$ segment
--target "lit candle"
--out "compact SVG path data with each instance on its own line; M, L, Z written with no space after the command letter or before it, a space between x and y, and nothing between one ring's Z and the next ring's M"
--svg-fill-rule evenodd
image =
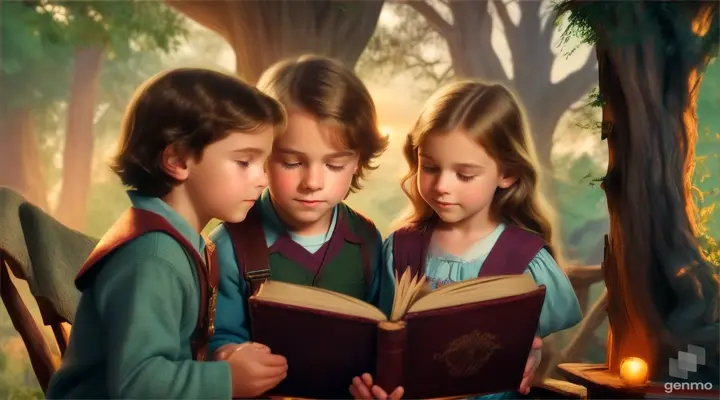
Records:
M620 377L626 382L631 385L635 385L639 386L647 384L648 374L648 367L646 362L640 358L636 357L628 357L622 361L620 369Z

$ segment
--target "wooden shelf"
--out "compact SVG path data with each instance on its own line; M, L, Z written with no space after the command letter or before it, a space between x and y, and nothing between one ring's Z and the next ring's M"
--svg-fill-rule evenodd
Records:
M606 364L592 364L568 363L558 365L558 369L561 375L570 382L583 386L587 389L587 399L594 399L716 399L720 398L720 390L673 390L670 394L665 391L662 383L651 383L646 386L640 387L628 385L617 375L610 372Z
M614 399L618 398L627 399L640 399L645 397L645 388L629 386L616 375L609 372L607 365L601 364L562 364L558 365L558 369L561 375L570 382L583 386L587 389L587 399L601 399L599 398Z

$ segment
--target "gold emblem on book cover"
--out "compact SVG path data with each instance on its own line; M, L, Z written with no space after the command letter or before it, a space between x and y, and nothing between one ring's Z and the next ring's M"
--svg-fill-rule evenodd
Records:
M451 341L442 353L435 353L434 359L445 364L450 375L456 377L465 377L477 374L491 356L498 350L502 348L497 342L497 337L489 333L476 330L468 334L459 337Z

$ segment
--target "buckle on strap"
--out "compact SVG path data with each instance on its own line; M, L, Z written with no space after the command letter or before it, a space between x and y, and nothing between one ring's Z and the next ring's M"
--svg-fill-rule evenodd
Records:
M251 282L258 281L263 281L268 279L271 275L270 269L269 268L247 272L245 275L245 279Z

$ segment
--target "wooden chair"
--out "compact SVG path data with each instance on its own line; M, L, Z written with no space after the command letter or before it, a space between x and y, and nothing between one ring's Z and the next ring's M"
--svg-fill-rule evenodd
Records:
M23 341L26 347L32 367L42 390L46 392L50 380L58 365L50 346L20 295L10 276L10 272L16 264L0 251L0 295L13 325ZM43 298L39 298L38 304L44 324L51 327L62 356L66 350L69 336L69 331L65 328L63 318L56 314ZM14 273L12 274L19 278L23 278Z
M40 327L35 321L12 280L11 275L27 283L40 312L43 324L50 327L61 355L66 351L69 335L68 326L72 324L80 294L74 287L74 276L95 245L96 240L66 227L10 189L0 187L0 255L0 296L14 326L26 346L30 361L41 388L45 393L53 373L57 370L59 359L53 355L52 344L47 342Z

